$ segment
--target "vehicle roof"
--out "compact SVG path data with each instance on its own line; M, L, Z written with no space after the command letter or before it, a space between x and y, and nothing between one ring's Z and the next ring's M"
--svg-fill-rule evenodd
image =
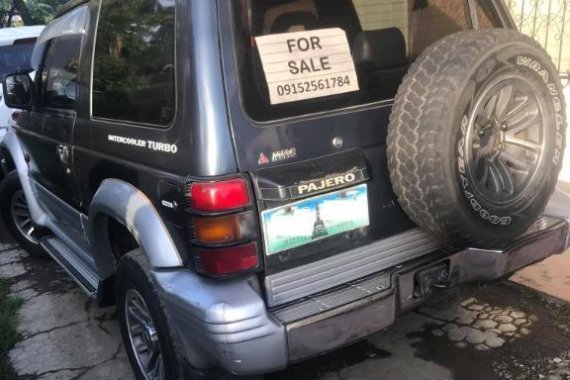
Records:
M20 39L33 38L38 37L41 32L45 26L43 25L36 26L30 26L16 27L4 28L0 29L0 46L13 45L14 41Z

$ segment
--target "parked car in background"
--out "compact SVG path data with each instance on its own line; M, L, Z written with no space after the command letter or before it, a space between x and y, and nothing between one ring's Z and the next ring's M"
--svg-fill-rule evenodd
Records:
M42 26L28 26L13 28L8 28L0 29L0 78L9 73L20 72L28 72L32 69L30 61L33 49L36 39L44 28L43 24ZM3 137L7 129L10 125L14 110L5 105L3 90L0 90L0 141Z

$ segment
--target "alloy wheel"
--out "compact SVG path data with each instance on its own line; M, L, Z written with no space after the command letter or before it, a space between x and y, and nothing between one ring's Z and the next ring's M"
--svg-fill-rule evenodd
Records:
M488 86L476 100L465 134L466 139L464 147L468 174L473 187L484 198L495 204L501 204L513 202L523 197L526 189L535 176L542 159L545 148L545 133L544 102L536 89L527 78L513 74L500 77Z
M165 375L163 357L156 328L145 301L138 291L129 288L125 296L125 315L128 334L133 352L139 367L141 371L147 380L161 380L165 379Z
M22 236L28 241L33 244L39 244L38 238L35 235L36 229L32 221L28 205L23 190L17 190L12 196L10 206L11 215L15 225Z

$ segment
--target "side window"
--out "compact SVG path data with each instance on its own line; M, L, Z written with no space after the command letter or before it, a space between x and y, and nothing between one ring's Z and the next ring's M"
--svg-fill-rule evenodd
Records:
M92 113L93 117L164 126L172 122L175 111L174 35L174 20L175 14L174 1L154 0L108 0L102 2L95 45L92 91Z
M71 108L75 102L77 95L78 86L77 81L77 75L79 64L79 59L81 44L81 35L74 34L55 37L48 42L44 60L41 66L41 90L40 97L42 105L49 107L64 108Z

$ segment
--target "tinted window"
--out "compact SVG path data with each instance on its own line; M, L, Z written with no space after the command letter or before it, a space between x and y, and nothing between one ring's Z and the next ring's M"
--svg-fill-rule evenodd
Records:
M40 68L41 75L40 79L41 87L41 98L43 106L62 108L68 108L72 107L77 97L78 86L77 79L77 74L79 66L79 59L81 43L81 35L76 34L57 37L48 42L43 63Z
M28 71L31 67L30 62L34 44L33 43L28 43L16 44L8 46L4 46L0 47L0 77L6 74L22 71Z
M92 102L92 114L96 117L157 125L167 125L172 121L175 109L174 62L174 1L160 0L108 0L102 2L95 47Z
M446 35L469 28L470 24L467 0L337 0L242 0L234 2L234 17L236 28L237 52L243 99L248 113L254 118L262 121L334 109L393 98L403 77L411 64L425 48ZM256 45L256 37L275 34L327 29L340 28L346 35L358 81L358 90L349 92L276 104L272 104L260 53ZM286 94L290 91L303 90L300 88L281 86L277 90ZM327 88L334 83L324 80L323 84L317 78L316 85ZM309 83L303 88L310 90L313 83Z

